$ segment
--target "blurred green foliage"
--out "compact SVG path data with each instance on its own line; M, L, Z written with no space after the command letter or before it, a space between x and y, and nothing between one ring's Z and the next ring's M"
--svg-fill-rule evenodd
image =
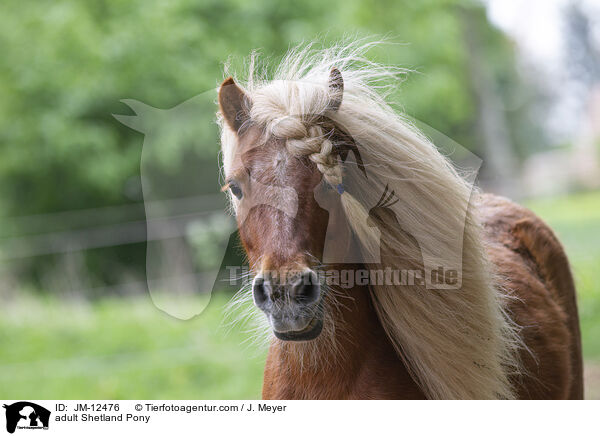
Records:
M90 2L71 0L27 2L4 0L0 5L0 140L0 223L2 218L142 202L139 165L144 136L118 123L110 114L131 112L118 100L129 97L159 108L169 108L217 86L223 77L222 63L230 57L241 60L253 49L260 49L265 56L278 58L292 45L317 38L325 44L345 36L387 35L395 43L372 50L373 59L413 69L393 99L411 116L430 125L470 149L478 152L477 106L467 68L468 55L464 43L462 11L468 10L478 29L486 64L498 90L507 101L519 93L521 85L515 71L511 41L488 23L483 5L476 2L454 0L396 1L336 0L328 2L314 0L298 3L269 0L211 0L200 2L189 0L147 1L102 0ZM144 243L89 251L84 261L93 286L118 283L125 262L133 273L143 274ZM12 270L43 288L45 272L57 268L54 256L22 260ZM205 165L217 166L217 137L191 146L185 153L214 156ZM507 104L515 122L511 134L524 137L523 105ZM0 226L0 237L32 233L31 229L6 224ZM194 122L214 131L214 113ZM132 215L112 217L113 222L143 218L142 207Z

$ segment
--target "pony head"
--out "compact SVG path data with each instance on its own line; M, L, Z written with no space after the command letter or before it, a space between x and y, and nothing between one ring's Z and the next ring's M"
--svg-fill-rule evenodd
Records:
M240 237L255 274L252 286L254 304L265 313L276 337L282 340L305 341L318 337L322 330L326 311L325 296L317 272L322 261L330 213L321 204L342 204L344 193L341 164L355 144L337 128L329 116L338 110L342 102L343 80L339 69L332 68L326 84L273 82L270 86L250 96L230 78L224 81L219 90L219 102L223 125L224 144L234 144L235 150L224 147L226 188L230 192L236 213ZM295 111L302 102L311 106Z

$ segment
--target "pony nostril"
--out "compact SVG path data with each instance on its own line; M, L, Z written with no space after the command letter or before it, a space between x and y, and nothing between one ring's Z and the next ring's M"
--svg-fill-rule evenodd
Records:
M269 299L268 290L267 291L268 284L265 284L265 280L262 278L255 278L253 285L253 297L255 304L259 307L263 306Z
M315 274L311 271L310 271L303 274L300 280L293 285L292 292L297 302L305 304L309 304L317 302L320 297L320 284Z

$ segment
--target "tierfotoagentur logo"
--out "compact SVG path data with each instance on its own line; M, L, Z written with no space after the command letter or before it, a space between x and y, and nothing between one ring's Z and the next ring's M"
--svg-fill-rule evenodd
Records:
M456 286L459 274L457 270L440 267L430 271L422 269L395 269L390 267L362 269L329 269L315 272L317 280L322 284L348 289L352 288L356 285L363 286L369 285L374 286L412 286L416 284L423 285L430 283L437 286ZM252 280L252 274L247 266L229 266L225 266L229 274L227 281L228 285L239 287L248 286ZM306 285L310 284L311 276L299 274L295 271L284 277L278 270L267 271L265 269L262 273L278 281L291 283L301 281Z
M182 158L177 173L171 173L163 151L166 145L177 149L177 141L206 151L206 160L215 148L216 138L197 130L198 121L215 112L213 91L196 96L170 109L159 109L135 100L123 100L135 115L114 115L118 121L144 134L141 164L141 172L147 230L146 261L146 283L154 304L163 311L179 319L189 319L204 311L209 298L190 304L189 295L207 295L223 286L247 285L257 274L259 264L248 267L229 253L240 249L240 236L261 232L263 242L273 235L267 229L267 219L257 222L257 216L264 218L270 214L284 220L307 224L313 214L306 211L307 198L311 198L328 217L322 224L322 249L311 261L321 283L346 289L358 285L421 287L425 289L455 291L462 287L464 229L473 186L482 160L442 134L416 120L410 120L426 137L416 136L414 141L428 143L429 139L447 156L455 158L453 162L463 176L459 193L454 193L452 214L447 211L447 202L433 200L428 182L421 175L428 172L430 162L406 157L405 176L390 176L374 154L364 147L364 138L350 134L353 127L321 114L292 113L266 123L274 141L281 141L279 153L266 153L267 140L257 137L237 158L225 151L220 159L235 166L235 177L211 174L213 179L219 179L226 196L209 186L211 182L199 183L193 178L198 176L192 162ZM304 185L295 179L282 169L295 159L302 163L304 158L316 164L316 176ZM252 158L255 154L263 157L259 167ZM434 239L431 229L443 228ZM307 159L303 154L307 148L313 150ZM304 82L294 82L295 87L305 86ZM272 167L280 169L270 172L262 170ZM306 119L319 121L310 125ZM364 271L354 265L364 265Z
M16 429L22 429L31 430L40 429L47 430L49 426L49 421L51 412L45 408L35 403L25 401L21 401L12 404L3 406L6 410L6 429L10 434L14 433Z

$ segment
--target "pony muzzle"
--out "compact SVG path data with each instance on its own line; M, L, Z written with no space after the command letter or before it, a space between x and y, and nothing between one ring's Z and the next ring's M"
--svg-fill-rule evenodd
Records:
M308 269L299 273L289 273L283 274L262 272L258 274L254 280L252 289L254 303L266 316L276 337L281 340L288 341L307 341L317 338L321 332L323 327L322 293L318 278L314 271Z

